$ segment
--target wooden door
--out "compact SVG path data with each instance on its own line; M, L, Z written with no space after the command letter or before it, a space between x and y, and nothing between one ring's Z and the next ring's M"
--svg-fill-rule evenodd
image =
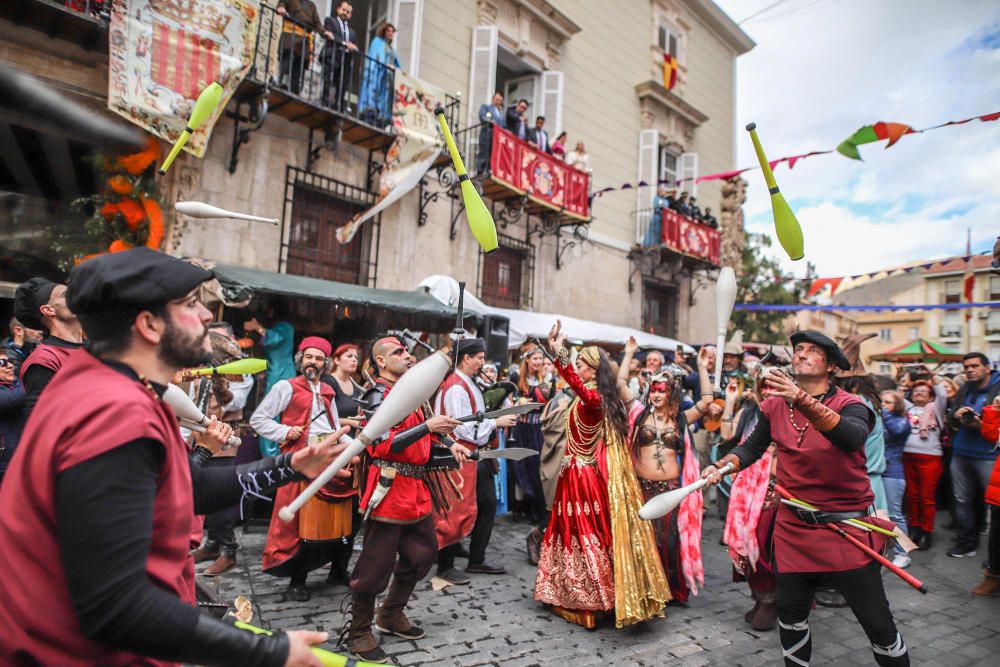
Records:
M286 268L286 273L346 283L365 284L367 279L365 275L366 262L362 256L369 225L363 226L350 243L342 246L336 239L335 232L338 227L348 222L358 210L356 206L318 190L297 184L294 190Z

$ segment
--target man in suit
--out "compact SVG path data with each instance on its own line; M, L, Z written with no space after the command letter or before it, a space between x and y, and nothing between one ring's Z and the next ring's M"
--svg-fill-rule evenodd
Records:
M511 132L519 139L526 141L528 129L526 120L524 115L529 105L527 100L521 98L516 104L508 108L506 112L506 119L505 128Z
M527 131L527 142L540 151L551 154L551 143L546 131L544 129L545 117L540 115L536 118L535 126Z
M356 33L349 24L353 10L352 4L346 0L342 0L336 7L336 15L324 18L324 29L333 35L333 40L327 42L322 53L323 69L324 73L322 103L327 106L342 112L346 90L352 79L354 55L358 50Z
M482 104L479 109L478 117L482 126L480 131L478 151L476 164L478 173L482 174L488 169L493 137L493 124L506 128L506 120L503 105L504 98L502 93L496 91L490 104Z

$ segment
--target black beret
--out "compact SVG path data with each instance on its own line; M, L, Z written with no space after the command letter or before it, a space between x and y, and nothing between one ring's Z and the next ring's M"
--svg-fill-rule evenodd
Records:
M128 307L150 307L161 305L184 296L197 286L214 277L212 272L161 252L142 247L100 256L86 261L74 268L69 277L67 292L67 305L76 315L85 315Z
M810 342L824 349L827 355L828 361L833 363L839 368L843 370L850 370L851 365L838 344L830 338L819 332L811 330L794 332L789 338L793 347L802 342Z
M457 347L459 355L475 355L486 350L486 344L484 339L480 338L469 338L459 340Z
M40 307L47 304L53 290L58 284L41 277L34 277L18 286L15 292L13 311L14 316L25 326L32 329L43 329L44 325L41 320Z

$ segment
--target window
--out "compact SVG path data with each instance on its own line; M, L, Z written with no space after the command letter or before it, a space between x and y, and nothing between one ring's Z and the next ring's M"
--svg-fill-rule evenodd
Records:
M962 333L961 319L962 315L959 311L946 311L943 317L943 321L940 334L942 338L956 338L961 337Z
M919 327L909 327L909 340L916 340L919 336Z
M949 280L945 281L944 294L943 303L961 303L961 280Z
M519 309L531 307L534 251L534 247L516 238L500 235L500 247L495 251L487 255L480 253L482 269L480 276L480 287L479 292L483 301L487 304L496 307Z
M679 59L679 30L668 22L663 21L658 27L658 45L660 49L678 59Z
M990 276L989 279L987 299L990 301L1000 300L1000 276Z
M880 362L879 367L879 373L882 375L886 375L894 378L895 373L894 369L893 364L885 362Z
M669 185L674 185L679 177L678 169L680 156L668 148L664 147L660 149L659 170L659 180L662 182L668 182Z
M677 336L677 315L678 301L676 288L652 284L645 284L644 288L643 301L643 330L647 332L662 336L673 337Z
M882 342L890 342L892 338L892 332L891 328L881 328L879 331L879 340Z
M986 322L985 331L985 335L995 335L1000 334L1000 310L993 310L989 312Z
M335 234L337 228L349 222L356 213L369 207L374 202L374 196L363 189L301 169L289 167L287 172L283 253L282 272L333 281L374 286L377 266L373 260L378 255L379 217L368 221L358 231L350 243L342 244L337 241Z
M1000 345L992 344L988 348L987 355L991 362L995 362L996 360L1000 359Z

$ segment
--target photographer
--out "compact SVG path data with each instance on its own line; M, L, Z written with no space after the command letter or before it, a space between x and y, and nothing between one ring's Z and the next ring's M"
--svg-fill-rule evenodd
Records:
M978 351L963 356L963 365L966 381L953 399L949 425L954 432L953 443L953 455L950 468L954 487L956 520L959 525L959 533L956 545L948 552L949 556L958 558L975 555L979 542L980 529L985 517L984 496L997 454L994 444L983 437L980 431L982 426L981 416L985 407L1000 393L1000 373L990 371L988 358Z

